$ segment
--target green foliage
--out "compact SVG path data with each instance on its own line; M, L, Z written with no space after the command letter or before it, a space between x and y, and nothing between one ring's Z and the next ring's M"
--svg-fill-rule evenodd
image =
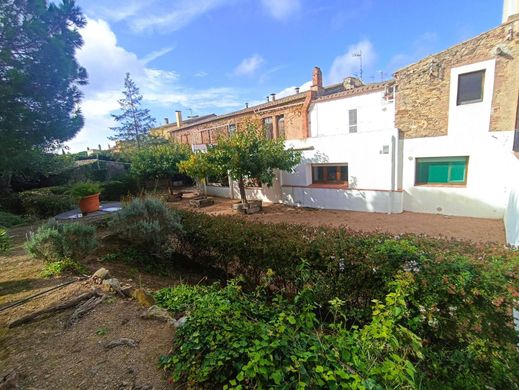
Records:
M52 262L45 264L44 268L41 273L41 276L47 278L53 277L60 276L67 273L78 274L83 274L87 272L86 268L82 265L75 261L69 258L64 258L64 259Z
M139 189L138 184L134 177L128 175L124 175L119 177L114 180L109 181L101 184L101 199L104 201L120 201L122 197L134 195L138 195Z
M126 73L123 93L124 97L118 100L121 109L121 113L117 115L111 115L119 125L110 129L116 133L108 139L119 141L134 141L140 149L142 139L148 134L150 129L155 126L155 119L151 117L149 109L143 109L140 107L143 96L140 93L138 88L131 78L129 73Z
M31 1L20 1L8 0L0 2L0 24L1 28L0 51L1 64L0 69L0 137L0 181L9 186L12 175L26 169L34 151L48 150L74 137L83 125L83 118L78 106L81 99L80 86L86 84L87 76L85 69L79 66L75 57L75 51L81 47L83 42L79 30L87 22L73 0L67 0L58 4L41 0Z
M22 216L14 214L8 212L0 211L0 226L9 227L10 227L23 224L27 222L26 218Z
M175 143L169 143L165 144L151 145L143 147L134 154L132 158L132 162L131 173L140 178L145 180L156 179L171 179L171 177L179 173L178 163L188 158L190 154L190 150L186 145L182 145Z
M308 283L301 280L311 280L320 318L329 320L334 312L329 302L335 298L340 298L344 311L348 312L348 324L366 324L370 317L373 300L381 300L389 293L388 286L401 271L413 272L416 287L408 296L409 314L403 325L424 340L424 362L417 365L419 379L427 389L448 383L453 388L482 388L495 385L499 388L510 388L518 382L519 356L516 347L519 338L513 328L511 313L518 287L519 257L516 252L502 248L409 235L395 237L388 234L359 233L342 228L310 227L312 226L257 223L233 217L213 217L200 213L182 212L183 232L180 237L180 249L201 267L215 267L236 275L243 275L248 285L257 286L270 268L274 273L271 283L273 288L283 291L290 296L299 293Z
M7 254L9 251L12 245L11 236L10 238L9 233L7 229L1 226L0 227L0 254Z
M89 182L80 182L73 185L70 191L71 196L78 200L84 197L100 193L101 187L99 183Z
M58 214L72 209L77 206L70 195L60 191L64 191L64 187L48 187L35 190L24 191L19 194L24 212L27 214L40 218L45 218L52 217Z
M34 257L41 258L48 262L53 262L69 258L74 260L78 260L90 254L97 246L97 242L95 238L96 232L95 227L78 223L59 224L52 220L38 228L36 233L31 234L25 245L26 250Z
M275 388L292 389L317 388L415 388L415 368L409 359L421 356L419 339L398 323L406 311L405 297L411 283L408 275L397 279L390 287L393 291L386 297L385 303L377 302L370 322L361 328L346 329L344 322L339 318L331 324L320 321L315 314L316 307L312 289L304 289L290 301L279 295L271 297L262 286L253 293L245 293L234 281L221 290L217 287L193 287L181 286L159 292L157 296L159 304L173 311L189 311L189 317L185 325L177 330L172 354L161 359L162 366L171 370L174 381L186 381L189 386L198 387L209 385L227 388Z
M165 203L155 199L145 199L147 200L134 199L133 201L123 206L122 210L114 214L109 224L109 228L113 233L132 247L158 253L172 237L181 231L180 218L176 212L167 207Z
M255 179L271 187L277 169L287 171L293 169L299 162L301 157L300 153L292 149L285 149L283 139L267 139L255 123L249 122L244 130L235 133L229 137L219 139L217 144L209 149L205 155L196 155L192 157L186 163L179 165L182 171L199 179L214 175L219 176L229 172L233 180L238 180L242 201L246 201L245 196L245 179Z

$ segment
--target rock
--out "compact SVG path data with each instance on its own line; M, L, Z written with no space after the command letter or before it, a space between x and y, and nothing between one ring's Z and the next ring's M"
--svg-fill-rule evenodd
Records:
M127 286L122 287L120 291L127 297L132 297L135 289L130 285L125 285Z
M175 321L174 326L175 328L179 328L183 326L184 326L187 321L188 317L186 316L182 316L182 317Z
M114 340L113 340L103 345L106 350L116 348L114 347L122 346L137 347L138 343L138 341L132 339L126 338L122 338Z
M5 374L0 377L0 390L8 390L17 389L19 388L18 379L17 373L13 370Z
M142 314L141 313L141 318L145 319L149 319L162 321L166 322L171 325L174 325L176 328L176 322L175 320L166 309L160 307L158 306L154 305L150 307Z
M140 288L135 290L133 293L133 298L140 304L146 307L149 307L154 305L155 304L155 300L151 294L147 293L144 289Z
M102 282L102 287L107 291L113 291L117 292L121 291L121 288L119 280L115 278L111 278L109 279L104 279Z
M96 282L100 282L109 277L109 272L108 270L104 268L100 268L93 274L91 278Z

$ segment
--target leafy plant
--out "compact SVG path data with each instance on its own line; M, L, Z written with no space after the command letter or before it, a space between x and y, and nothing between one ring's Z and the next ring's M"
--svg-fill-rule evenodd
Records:
M11 238L9 235L8 230L5 228L0 226L0 254L4 254L8 253L12 245Z
M85 267L77 262L69 258L64 258L64 259L52 262L45 264L44 268L41 273L42 277L48 278L51 277L60 276L66 273L83 274L87 271Z
M165 203L155 199L145 199L147 200L134 199L113 216L109 224L109 228L113 233L132 247L138 248L157 253L160 249L164 249L164 245L169 241L171 237L177 235L181 230L180 218L177 213L166 206Z
M95 333L99 336L103 336L107 335L110 331L109 327L103 326L97 329Z
M92 182L80 182L72 186L70 193L74 198L78 200L84 197L97 194L101 192L101 188L100 184Z
M40 227L36 232L31 235L25 245L26 250L33 256L43 259L48 262L52 262L70 258L74 260L78 260L86 256L94 250L97 246L97 242L95 239L96 229L92 226L77 223L63 224L59 224L55 222L49 222Z
M20 225L26 223L26 219L22 216L14 214L8 212L0 211L0 226L9 227Z
M52 217L60 213L73 209L75 204L71 196L67 194L57 194L53 192L53 188L42 188L42 189L26 191L20 193L20 197L23 209L26 214L41 218L45 218Z

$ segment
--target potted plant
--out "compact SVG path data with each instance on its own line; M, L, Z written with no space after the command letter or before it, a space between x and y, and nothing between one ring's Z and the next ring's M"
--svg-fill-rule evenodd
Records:
M91 213L99 210L100 206L100 202L99 198L100 192L100 185L96 183L86 182L81 182L74 185L71 190L71 195L79 201L79 205L80 209L83 214Z

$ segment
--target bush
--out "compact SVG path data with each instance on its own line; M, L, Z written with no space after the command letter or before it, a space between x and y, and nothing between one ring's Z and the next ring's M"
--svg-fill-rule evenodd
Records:
M170 209L161 201L154 199L145 199L147 200L134 199L132 202L124 206L121 211L115 214L109 223L109 227L112 232L121 239L126 241L129 246L153 252L158 254L161 249L165 249L165 244L175 235L181 231L180 218L176 212Z
M399 319L406 314L405 296L412 281L408 275L391 284L393 291L385 298L385 304L378 302L374 307L372 320L362 328L346 329L339 301L334 301L337 316L335 322L331 324L320 321L315 314L316 306L311 288L303 290L292 300L287 300L278 294L270 298L265 288L259 288L253 293L244 293L238 285L232 282L222 290L217 287L191 287L181 286L161 292L156 297L164 307L175 310L188 310L190 314L185 325L176 331L172 354L161 361L163 367L171 369L174 381L186 381L189 387L220 386L227 388L366 388L415 388L415 369L409 359L421 356L419 339L408 330L398 325ZM166 301L162 300L164 294L169 297Z
M300 280L310 280L319 316L325 321L334 316L330 301L339 297L348 316L348 325L367 324L370 318L373 300L380 300L390 293L388 286L401 271L413 272L416 287L408 298L410 316L402 324L420 336L426 346L424 364L417 364L419 379L427 389L447 384L454 388L512 388L519 380L519 355L516 348L518 338L513 326L511 314L518 285L519 257L517 253L506 249L455 241L438 240L414 235L392 236L388 234L371 234L354 232L343 228L333 228L256 223L233 217L213 217L200 213L182 212L181 250L200 266L220 268L234 275L243 275L249 286L257 285L269 269L274 271L271 289L279 289L289 296L296 295L309 285Z
M111 181L107 182L101 184L101 199L104 201L120 201L122 197L138 194L138 185L136 179L128 175L129 176L123 176Z
M11 238L9 235L8 230L5 228L0 226L0 254L7 254L9 251L12 245Z
M68 258L64 258L64 259L48 263L45 265L41 275L46 278L51 277L60 276L66 273L78 274L82 274L86 272L86 268L80 264L75 261Z
M0 211L10 212L11 213L18 214L23 212L21 200L18 193L12 192L0 192Z
M0 211L0 226L9 227L20 225L26 223L26 219L23 217L19 215L14 214L7 212Z
M101 192L101 187L98 183L88 182L80 182L73 185L70 191L72 197L78 200L84 197L97 194Z
M86 256L94 250L97 246L97 242L95 238L96 231L95 227L81 224L80 223L58 224L54 222L50 222L38 228L36 232L31 235L26 243L25 248L32 256L41 258L48 262L58 261L67 258L78 260Z
M56 194L55 192L60 192L64 189L57 186L58 190L52 187L35 190L25 191L19 194L22 204L25 213L40 218L45 218L52 217L58 214L72 209L77 206L71 196L65 193L60 193Z

